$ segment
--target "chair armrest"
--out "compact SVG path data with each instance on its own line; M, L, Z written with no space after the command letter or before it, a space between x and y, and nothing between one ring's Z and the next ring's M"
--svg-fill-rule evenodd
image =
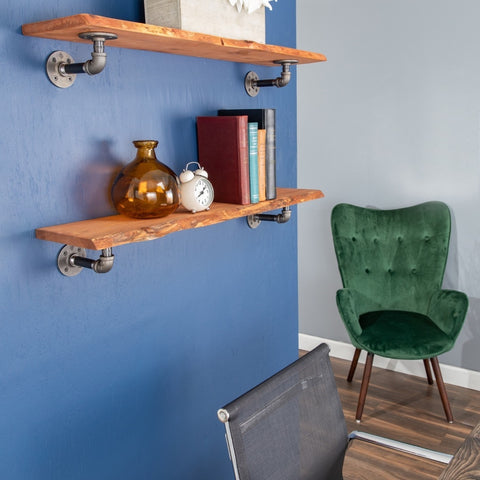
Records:
M457 337L464 322L468 307L468 297L462 292L451 290L439 290L432 295L427 314L432 321L446 334L454 341Z
M443 463L448 464L451 460L453 456L445 453L432 450L383 437L359 431L354 431L349 434L349 441L356 439L402 452Z
M357 291L350 289L344 288L337 291L336 298L337 306L341 317L347 329L348 333L358 336L363 332L359 322L359 315L362 313L360 309L362 304L360 296Z

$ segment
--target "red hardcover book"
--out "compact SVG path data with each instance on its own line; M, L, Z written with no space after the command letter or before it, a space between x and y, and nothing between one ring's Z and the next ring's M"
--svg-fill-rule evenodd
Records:
M250 204L249 167L248 131L248 118L245 114L240 116L209 116L197 117L198 162L207 171L214 190L214 198L216 202L239 204Z

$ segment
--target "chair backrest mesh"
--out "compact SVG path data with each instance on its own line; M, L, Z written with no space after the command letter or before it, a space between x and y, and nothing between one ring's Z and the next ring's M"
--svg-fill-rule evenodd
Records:
M228 425L233 445L240 480L340 480L345 451L347 446L347 433L345 421L328 354L329 350L328 345L322 344L261 384L224 407L229 417Z
M447 204L432 201L409 207L391 210L380 210L345 204L336 205L332 210L331 221L333 240L339 268L344 288L355 290L363 298L364 308L358 314L378 310L406 310L426 313L428 308L432 292L440 288L442 284L448 254L451 225L450 212Z

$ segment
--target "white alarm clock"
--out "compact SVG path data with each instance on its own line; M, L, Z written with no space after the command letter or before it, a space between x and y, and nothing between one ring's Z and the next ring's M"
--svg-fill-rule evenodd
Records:
M189 162L179 176L180 183L181 201L182 205L193 213L209 209L214 199L214 192L212 184L208 179L208 173L202 168L198 162ZM192 165L195 164L199 167L194 171L189 170L190 165Z

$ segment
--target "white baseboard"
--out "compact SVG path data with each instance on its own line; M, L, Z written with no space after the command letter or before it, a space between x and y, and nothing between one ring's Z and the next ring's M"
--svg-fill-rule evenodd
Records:
M327 343L330 348L330 353L332 357L350 360L352 359L355 349L351 344L299 333L299 349L309 351L317 346L321 343ZM471 389L480 391L480 372L447 365L441 364L442 375L445 383ZM423 362L417 361L396 360L375 356L374 359L374 366L412 375L424 377L425 373ZM364 364L365 352L362 352L359 362Z

